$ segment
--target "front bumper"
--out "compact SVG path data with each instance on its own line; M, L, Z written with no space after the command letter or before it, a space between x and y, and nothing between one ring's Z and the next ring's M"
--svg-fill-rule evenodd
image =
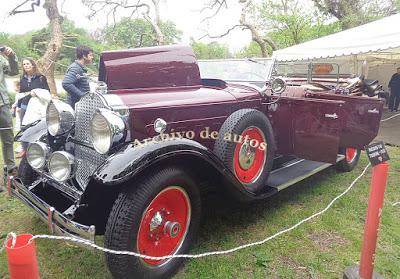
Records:
M82 238L90 241L94 243L95 239L95 225L88 226L72 221L59 212L53 207L49 205L39 197L30 191L20 182L12 177L9 177L7 185L8 185L8 191L11 196L15 196L35 211L42 220L48 224L49 232L57 234L72 237L78 238Z

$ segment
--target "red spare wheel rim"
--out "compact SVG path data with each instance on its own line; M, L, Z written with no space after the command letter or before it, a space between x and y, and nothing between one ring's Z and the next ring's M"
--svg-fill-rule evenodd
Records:
M357 149L353 148L346 148L346 161L348 162L352 162L355 158L357 155Z
M190 224L191 214L191 209L190 200L185 190L180 187L170 186L159 193L151 202L144 212L139 228L137 240L137 245L139 253L150 256L165 256L175 254L181 246L186 236ZM172 259L158 260L143 259L144 262L150 266L158 267Z
M259 178L264 168L267 152L267 145L264 150L260 149L260 144L262 143L266 144L264 133L257 127L248 127L242 134L240 139L241 143L237 143L234 154L234 170L237 177L242 183L247 184L253 183L255 181ZM246 135L248 139L246 142Z

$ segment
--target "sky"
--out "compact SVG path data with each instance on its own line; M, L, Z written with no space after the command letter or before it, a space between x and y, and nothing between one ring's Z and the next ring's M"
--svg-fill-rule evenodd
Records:
M182 40L182 44L189 44L191 36L196 40L203 36L207 32L212 35L218 35L226 32L226 30L238 23L240 15L240 6L231 5L228 10L222 10L217 17L207 24L200 21L211 13L207 11L200 12L203 7L204 1L192 0L162 0L161 5L161 16L162 20L172 20L183 33ZM0 15L0 32L5 32L15 34L21 34L31 30L39 29L43 27L48 23L48 19L43 8L37 8L34 13L23 13L12 16L8 16L8 12L24 0L2 0ZM106 23L106 15L101 15L91 20L88 19L89 9L84 6L80 0L59 0L59 5L62 14L75 22L76 26L84 28L91 31L104 26ZM246 45L251 41L251 35L249 31L243 31L239 29L233 31L226 37L219 39L202 39L201 42L208 43L211 41L216 41L227 44L231 51L236 52ZM23 8L30 8L30 4L27 3Z

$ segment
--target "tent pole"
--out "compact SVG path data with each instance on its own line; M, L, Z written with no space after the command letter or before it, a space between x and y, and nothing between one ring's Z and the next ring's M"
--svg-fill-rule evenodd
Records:
M358 68L357 59L357 55L353 55L352 58L353 56L353 73L357 75L358 75Z

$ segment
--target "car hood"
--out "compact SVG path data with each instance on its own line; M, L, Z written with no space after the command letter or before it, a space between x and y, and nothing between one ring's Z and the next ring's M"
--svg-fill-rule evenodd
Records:
M226 90L200 87L193 87L189 88L185 87L186 88L168 89L154 89L154 88L147 90L119 90L116 92L112 92L120 97L125 105L130 109L140 109L163 108L169 108L187 106L198 106L210 104L232 103L236 102L236 98L231 93Z

